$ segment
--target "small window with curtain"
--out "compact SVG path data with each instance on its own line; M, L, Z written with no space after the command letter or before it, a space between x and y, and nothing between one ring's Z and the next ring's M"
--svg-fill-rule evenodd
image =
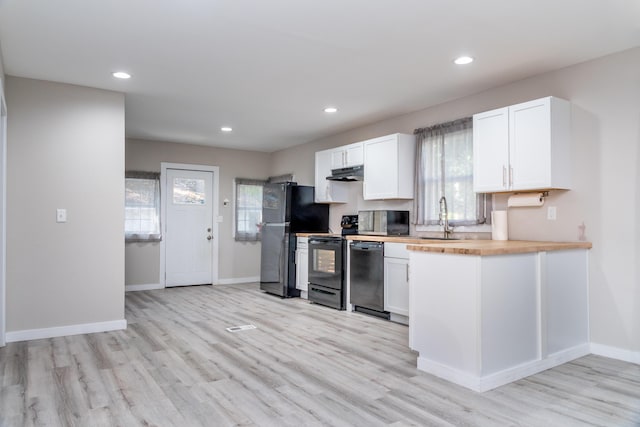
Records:
M140 242L161 241L160 222L160 173L150 172L141 172L127 171L125 174L125 242Z
M235 180L235 241L255 241L260 240L260 225L262 221L262 209L263 187L266 182L261 180L237 178Z
M449 223L453 226L469 226L489 223L486 212L490 212L490 196L473 192L473 146L472 117L416 130L416 195L415 199L416 225L438 225L440 221L440 198L445 197L447 204Z

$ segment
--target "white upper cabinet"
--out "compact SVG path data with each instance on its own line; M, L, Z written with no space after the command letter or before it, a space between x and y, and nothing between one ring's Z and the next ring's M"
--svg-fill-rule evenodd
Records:
M477 193L551 189L569 189L571 176L570 141L570 102L552 96L474 115L473 116L474 189Z
M473 170L474 192L481 192L504 191L508 189L509 148L509 128L508 124L509 116L507 107L473 115L473 156L474 166Z
M363 194L364 200L397 199L414 199L414 177L415 139L414 135L394 134L364 141L364 173Z
M344 146L338 147L332 150L331 157L331 169L337 169L347 167L363 165L364 161L363 142L351 144Z
M326 177L331 175L333 149L315 152L315 203L346 203L348 200L348 187L349 183L327 180Z

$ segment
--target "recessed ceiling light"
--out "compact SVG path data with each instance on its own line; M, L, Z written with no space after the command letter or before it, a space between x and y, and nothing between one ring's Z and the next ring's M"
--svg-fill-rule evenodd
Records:
M224 127L220 127L221 131L226 132L231 132L233 129L231 127L225 126Z
M454 63L458 65L464 65L469 64L474 61L474 58L467 56L460 56L454 60Z
M338 111L336 107L326 107L324 110L325 113L336 113Z
M116 72L114 72L113 71L112 76L119 79L127 79L131 78L131 75L128 73L120 71Z

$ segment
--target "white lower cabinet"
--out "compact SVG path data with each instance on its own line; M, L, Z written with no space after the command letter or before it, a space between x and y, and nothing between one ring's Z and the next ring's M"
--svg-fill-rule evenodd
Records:
M419 352L417 363L419 369L477 391L486 391L585 355L589 353L588 299L588 252L584 249L483 256L426 252L410 252L410 290L409 347Z
M385 243L384 248L385 253L384 264L384 309L392 314L392 319L401 323L407 323L409 314L409 254L404 243ZM393 316L395 314L403 317Z
M308 237L297 237L296 258L296 288L302 291L301 297L307 298L308 284Z

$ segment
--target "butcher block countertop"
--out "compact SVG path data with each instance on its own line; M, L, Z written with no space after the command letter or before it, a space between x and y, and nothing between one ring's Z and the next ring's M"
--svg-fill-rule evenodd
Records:
M589 242L555 242L533 241L506 241L484 240L454 240L446 242L437 241L419 245L413 244L408 245L407 249L412 251L423 252L456 254L467 255L498 255L522 253L541 252L574 249L590 249L593 245Z

